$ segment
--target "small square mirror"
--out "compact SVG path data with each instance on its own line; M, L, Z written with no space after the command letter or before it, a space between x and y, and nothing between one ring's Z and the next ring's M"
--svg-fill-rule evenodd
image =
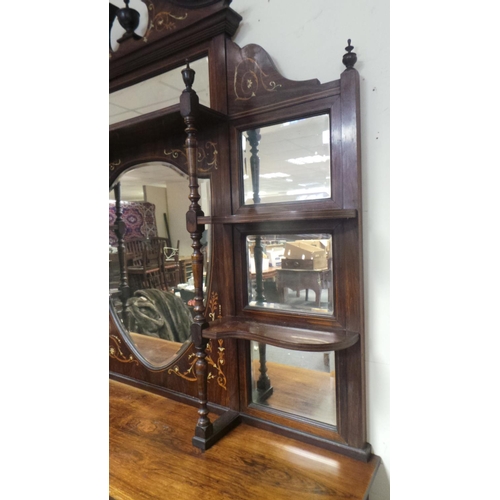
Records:
M297 311L328 315L333 315L333 281L332 258L332 234L298 234L276 235L247 235L246 240L248 293L248 306L285 311Z
M244 205L324 199L331 198L330 125L329 114L294 120L242 132L242 159L243 163Z

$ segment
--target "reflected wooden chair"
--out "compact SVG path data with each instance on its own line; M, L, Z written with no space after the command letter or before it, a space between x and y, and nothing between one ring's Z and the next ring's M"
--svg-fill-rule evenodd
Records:
M143 251L146 243L146 239L141 239L139 240L133 240L125 242L126 255L126 259L128 264L133 266L137 266L142 264L143 255Z
M174 288L181 282L180 275L179 250L180 242L178 239L176 248L165 247L164 252L165 260L164 262L165 278L168 288Z
M169 289L176 287L180 281L180 269L178 256L179 250L179 240L177 243L177 248L170 247L170 242L167 238L159 237L153 237L150 241L152 248L160 253L160 257L164 282L168 290Z
M150 289L154 288L163 290L167 289L164 270L164 261L163 252L159 242L154 242L146 240L137 240L126 243L128 259L127 271L131 293L141 289Z

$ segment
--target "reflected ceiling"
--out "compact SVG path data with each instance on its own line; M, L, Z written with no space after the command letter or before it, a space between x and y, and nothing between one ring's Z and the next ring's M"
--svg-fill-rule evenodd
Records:
M293 191L296 199L319 198L316 192L323 193L326 184L330 184L330 161L321 162L321 158L324 154L324 148L318 147L323 142L328 143L328 133L323 130L329 126L313 122L306 127L301 126L303 120L295 120L270 127L265 140L259 147L259 153L261 168L264 175L260 177L261 203L276 201L286 193ZM180 95L184 89L181 73L181 67L110 94L109 99L109 118L110 124L116 123L167 107L178 104ZM154 167L159 170L138 169L135 180L126 180L122 185L123 199L139 199L142 194L138 192L138 186L147 185L162 187L167 183L181 181L179 174L171 170ZM208 57L189 63L196 72L194 87L202 104L209 106ZM245 198L252 199L251 187L245 190ZM128 191L127 183L134 186L135 193ZM284 155L287 161L278 163L277 158ZM248 164L244 174L250 174ZM158 179L162 179L162 183L158 185ZM310 176L304 182L304 176ZM320 163L310 163L316 161Z
M165 73L113 93L109 95L109 120L110 124L116 123L167 107L178 104L180 95L185 88L183 82L181 71L184 67L182 67ZM210 103L209 92L208 57L191 62L190 67L196 71L194 87L199 97L200 103L208 107Z
M141 164L138 168L132 170L128 170L125 175L120 176L121 190L121 196L123 200L132 201L142 201L144 198L143 186L149 186L165 188L177 182L181 182L185 185L188 176L169 166L159 164L158 162L149 164L145 163ZM110 190L110 199L114 199L114 193Z

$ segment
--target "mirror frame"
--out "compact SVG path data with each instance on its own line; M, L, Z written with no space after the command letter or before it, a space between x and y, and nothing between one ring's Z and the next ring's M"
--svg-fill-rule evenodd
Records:
M165 361L160 367L153 364L146 358L142 354L135 346L125 326L118 316L115 308L110 298L109 304L110 314L128 348L145 367L150 371L161 372L171 368L186 352L193 342L190 336L182 344L177 352ZM133 170L141 168L144 162L137 163L131 160L120 170L119 175L110 176L110 192L119 181L121 177ZM174 168L182 172L187 175L187 168L179 161L178 163L174 157L173 161L157 160L153 160L148 162L162 163L165 168ZM206 284L206 296L204 300L207 304L211 286L212 273L208 267L207 270L208 280ZM213 183L210 181L210 210L212 210L213 198L212 187ZM207 228L210 233L210 238L211 246L213 246L213 226ZM190 206L188 196L190 188L186 188L186 207ZM209 173L201 177L211 181L211 174ZM211 254L213 254L213 248L211 248ZM189 234L186 229L187 236Z
M334 95L329 97L317 100L310 103L299 104L268 113L264 113L236 120L232 124L230 132L232 144L239 144L238 150L232 152L232 186L234 213L238 215L243 215L271 213L275 215L292 211L342 209L342 174L341 170L342 160L341 133L339 117L340 100L338 96ZM311 200L288 201L245 205L244 198L242 135L247 130L263 128L290 121L313 117L328 114L330 123L330 184L331 194L330 198Z
M200 9L198 18L203 20L164 34L150 45L130 45L110 60L110 90L117 90L178 66L191 57L209 56L210 100L212 109L223 114L229 121L228 126L219 128L218 138L222 168L216 173L217 187L232 192L232 197L220 196L212 200L213 214L209 221L214 225L214 241L219 245L217 259L212 268L222 309L221 322L235 314L235 306L232 300L236 269L233 265L235 238L235 225L265 227L265 220L288 220L290 229L295 221L316 222L320 232L327 231L328 224L340 222L346 280L343 295L346 301L345 333L358 336L359 341L335 353L337 400L337 432L318 426L308 426L299 419L286 419L279 415L259 413L249 406L247 386L247 342L235 337L210 337L210 327L205 332L205 338L211 338L210 342L225 342L228 378L227 395L217 391L216 384L208 385L208 391L200 391L200 401L214 401L227 416L231 411L247 422L367 461L371 454L371 447L366 440L366 419L363 292L363 244L361 195L360 96L360 76L354 67L356 56L350 43L342 60L347 69L340 74L340 79L322 84L318 80L296 81L288 80L281 75L265 50L254 43L241 48L230 40L241 20L240 16L229 8L230 0L220 0ZM323 112L330 112L332 145L339 145L332 153L332 200L306 200L298 202L242 207L240 202L239 167L238 130L250 129ZM144 369L127 368L128 359L116 364L113 359L112 376L192 404L196 396L196 388L181 382L174 384L165 378L155 377ZM197 447L205 449L216 441L205 434L203 426L196 426ZM250 96L240 91L247 81L245 67L255 71L254 90ZM217 439L229 430L234 420L230 414L224 428L220 423ZM173 5L169 0L146 0L158 6ZM120 169L119 158L111 155L110 168ZM110 336L118 331L110 318ZM151 155L145 153L139 160L149 161ZM310 324L312 330L319 328L314 319ZM200 387L206 382L206 377L200 377ZM209 223L200 217L197 221L201 224ZM141 139L149 140L145 132Z

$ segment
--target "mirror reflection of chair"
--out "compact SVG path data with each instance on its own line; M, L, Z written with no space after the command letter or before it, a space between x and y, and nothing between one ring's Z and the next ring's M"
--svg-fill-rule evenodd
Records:
M134 266L142 264L143 255L143 251L146 239L140 239L138 240L133 240L125 241L126 257L127 262Z
M150 289L154 288L164 290L167 288L164 271L164 259L161 246L156 241L154 245L151 241L145 240L130 241L126 243L127 253L127 261L132 264L127 264L127 272L131 293L141 289Z
M180 242L178 239L177 243L176 248L168 247L163 247L164 263L164 270L165 280L166 284L169 289L174 288L181 282L180 275L179 250Z

